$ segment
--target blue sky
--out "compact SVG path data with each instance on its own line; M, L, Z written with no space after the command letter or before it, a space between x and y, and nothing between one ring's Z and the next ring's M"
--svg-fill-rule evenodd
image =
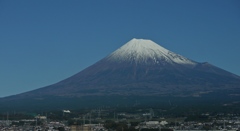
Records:
M78 72L100 60L133 38L139 38L150 39L164 47L174 52L196 61L201 62L207 62L231 72L240 76L240 0L149 0L123 0L119 1L105 0L97 0L93 1L89 0L70 0L66 1L62 0L0 0L0 97L16 94L53 84L70 76Z

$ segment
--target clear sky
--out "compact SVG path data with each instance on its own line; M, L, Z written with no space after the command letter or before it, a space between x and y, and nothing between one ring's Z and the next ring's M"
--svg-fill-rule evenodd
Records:
M207 62L238 75L240 75L240 0L121 0L117 1L109 0L39 0L0 0L0 97L16 94L53 84L70 76L75 74L106 56L133 38L139 38L150 39L164 47L174 52L196 61L201 62Z

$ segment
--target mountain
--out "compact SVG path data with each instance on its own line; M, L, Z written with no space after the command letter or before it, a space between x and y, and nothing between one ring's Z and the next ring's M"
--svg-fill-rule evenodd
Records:
M141 98L168 97L180 98L187 97L203 97L207 94L214 94L215 98L219 97L224 94L224 96L239 96L240 92L240 77L236 75L214 66L206 62L202 63L197 62L170 51L150 40L140 39L133 39L106 57L80 72L64 80L52 85L24 93L7 97L0 100L4 102L24 100L44 100L50 98L67 99L88 98L94 100L105 97L114 98L118 97L120 98L133 97L133 100ZM111 99L113 104L115 99ZM51 103L58 103L54 101Z

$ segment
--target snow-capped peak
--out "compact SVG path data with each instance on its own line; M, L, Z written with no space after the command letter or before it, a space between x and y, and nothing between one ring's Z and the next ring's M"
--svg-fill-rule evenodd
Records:
M142 39L136 39L134 38L108 56L107 58L108 60L122 62L122 61L127 62L143 63L147 63L152 62L156 64L162 64L166 63L173 64L179 64L194 65L197 63L193 61L186 58L182 56L172 52L162 47L154 42L150 40Z

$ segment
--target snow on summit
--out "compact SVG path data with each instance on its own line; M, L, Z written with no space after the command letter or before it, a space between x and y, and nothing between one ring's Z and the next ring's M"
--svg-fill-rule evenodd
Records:
M136 39L134 38L108 56L107 59L111 61L126 62L143 63L147 63L152 62L156 64L165 64L163 63L174 64L194 65L197 63L193 61L186 58L182 56L172 52L162 47L154 42L150 40L142 39Z

